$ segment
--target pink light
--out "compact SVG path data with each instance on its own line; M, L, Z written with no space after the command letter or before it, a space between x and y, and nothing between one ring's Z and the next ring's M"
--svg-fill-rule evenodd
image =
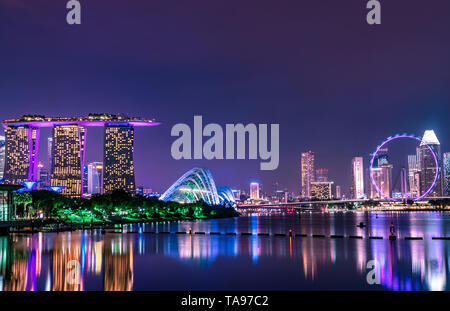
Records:
M391 201L399 201L384 194L378 186L374 179L373 173L374 169L373 165L376 157L379 152L385 145L394 140L404 138L418 140L421 144L422 139L418 137L411 135L404 134L402 135L397 135L393 137L390 137L381 144L376 150L371 159L370 164L370 176L372 184L376 189L378 193L387 199ZM422 195L412 200L417 201L422 199L428 195L434 188L437 184L437 180L439 176L439 162L435 153L432 147L427 144L425 144L432 154L436 164L435 168L436 174L433 182L427 191Z

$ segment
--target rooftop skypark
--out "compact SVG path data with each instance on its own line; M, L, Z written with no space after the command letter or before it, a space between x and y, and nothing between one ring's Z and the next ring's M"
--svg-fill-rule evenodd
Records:
M153 119L139 118L120 114L116 115L110 114L90 114L87 116L65 117L47 117L39 115L25 115L15 119L4 120L2 123L3 127L9 127L26 126L39 128L46 127L51 127L61 125L74 124L72 125L91 126L120 125L121 124L132 126L155 126L160 124Z

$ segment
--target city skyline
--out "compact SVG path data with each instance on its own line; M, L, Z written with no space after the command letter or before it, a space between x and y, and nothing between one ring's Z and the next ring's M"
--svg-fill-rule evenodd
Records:
M93 126L104 126L104 157L105 163L101 161L95 161L86 166L84 157L86 131L84 126L89 123L81 117L70 118L75 124L58 124L55 120L64 120L68 118L47 118L45 122L40 120L42 116L23 116L17 119L4 121L6 135L16 139L9 139L13 146L7 146L8 140L1 136L3 148L0 152L0 162L4 161L7 174L4 178L13 183L19 184L27 180L36 180L42 184L38 186L41 190L50 181L51 186L64 187L63 194L67 194L64 189L75 187L74 193L86 194L109 192L115 189L121 189L135 194L137 190L134 169L134 127L121 123L117 126L108 125L104 120ZM431 155L425 146L431 146L435 151L441 167L441 175L434 190L429 196L438 196L448 194L450 172L448 162L448 153L442 153L440 142L433 130L426 130L420 144L416 149L416 155L407 155L407 165L404 180L407 184L408 196L417 197L417 193L424 193L432 183L434 164L433 156L428 160ZM379 150L373 171L375 181L380 189L375 189L370 179L369 169L364 163L364 157L353 157L352 164L351 184L348 197L357 199L365 197L375 199L386 196L391 197L394 190L398 191L392 180L393 165L388 162L388 148ZM334 184L334 175L329 182L329 172L327 168L315 168L315 152L309 151L301 154L300 167L300 191L285 190L290 193L297 193L303 198L317 198L317 193L330 192L329 196L320 194L320 198L334 198L342 195L346 196L346 191L339 185ZM58 154L58 139L64 136L71 137L74 132L75 151L79 149L80 153L72 160L65 154ZM53 126L53 136L47 138L47 156L40 156L49 160L46 168L38 157L38 150L41 128ZM88 166L96 164L102 164L101 181L101 191L93 191L88 184L88 170L92 175L92 169ZM115 117L111 115L102 115L90 114L90 121L95 123L97 118ZM9 161L5 161L6 157L5 150L9 148L20 153L9 155ZM60 149L67 153L67 146L72 145L64 138ZM106 162L106 172L115 172L115 177L104 177L104 167ZM65 162L60 164L61 175L58 180L58 163L61 159ZM427 170L421 170L420 167L428 167L430 178L426 179ZM70 174L70 163L75 163L74 171ZM252 181L249 193L252 194L252 184L261 184ZM263 192L262 195L271 196L270 192ZM233 187L238 191L246 188ZM30 157L27 161L17 160ZM114 158L123 159L116 163ZM82 119L83 126L77 125ZM124 174L130 176L121 179ZM72 182L63 181L72 178ZM60 135L56 131L64 131ZM24 163L30 165L22 167ZM314 183L315 189L311 191ZM24 118L28 123L24 124ZM141 188L146 187L139 184Z

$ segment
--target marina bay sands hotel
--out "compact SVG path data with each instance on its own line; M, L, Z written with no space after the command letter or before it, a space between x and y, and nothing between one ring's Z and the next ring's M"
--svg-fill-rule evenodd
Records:
M85 162L86 140L86 127L104 127L104 150L103 185L105 193L117 190L124 190L131 193L135 193L134 142L134 128L138 126L154 126L160 124L153 120L137 118L131 118L127 116L104 114L90 114L86 117L68 117L50 118L42 116L23 116L17 119L3 121L2 124L5 129L5 154L4 183L13 184L20 184L25 181L38 181L37 172L40 128L53 128L53 141L51 153L51 187L62 187L61 194L74 198L83 197L83 170Z

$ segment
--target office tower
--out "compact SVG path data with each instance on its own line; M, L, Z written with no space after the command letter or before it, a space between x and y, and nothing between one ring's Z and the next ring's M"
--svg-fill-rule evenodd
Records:
M37 178L37 160L39 140L39 129L26 126L8 126L5 131L5 169L3 178L10 184L20 184L24 181L35 181Z
M48 166L50 173L53 166L53 137L48 137L47 142L47 150L48 162Z
M401 190L402 198L405 202L410 196L409 187L409 183L408 178L409 180L409 174L406 168L402 168L401 171Z
M372 199L381 199L389 197L392 197L392 175L393 165L389 164L384 164L379 167L372 168L372 173L374 182L375 182L382 194L379 193L375 187L371 185L369 196Z
M443 158L443 172L444 182L445 196L450 196L450 153L444 153Z
M83 175L83 195L85 196L89 194L88 191L88 166L84 164L82 173Z
M88 164L87 169L87 193L92 195L93 194L102 194L103 192L103 163L101 162L93 162Z
M416 198L420 196L419 195L417 190L418 188L416 184L415 174L420 171L419 170L419 165L418 156L416 155L408 155L408 171L409 187L412 198Z
M415 185L416 189L415 187L415 192L417 193L418 197L421 196L420 187L420 171L414 174Z
M370 175L370 171L368 171L369 188L367 188L367 196L371 199L381 199L389 197L392 197L392 177L393 165L389 163L389 154L388 156L389 148L381 148L374 159L372 170L373 179L378 188L378 191L373 184ZM373 157L373 153L369 156ZM381 191L381 194L378 192Z
M364 171L363 158L361 157L354 157L352 160L352 184L351 188L352 198L355 199L361 199L365 197L364 188Z
M376 157L374 161L376 163L374 163L377 167L381 167L382 165L389 164L389 158L388 154L389 150L388 148L383 148L379 150Z
M336 187L336 196L335 194L336 199L341 199L342 197L341 188L338 184Z
M38 183L36 188L39 190L44 190L47 188L46 187L50 186L50 177L48 171L49 170L46 170L44 165L42 162L38 162L37 169L37 179Z
M47 188L51 186L51 175L47 169L43 168L44 169L41 169L39 173L39 177L38 177L40 182L38 185L38 189L42 190L46 190Z
M83 196L84 173L83 175L85 151L85 142L86 130L84 127L77 125L63 125L53 127L53 148L52 152L53 158L53 163L51 183L52 186L65 187L60 193L66 196L74 198L78 198Z
M250 185L250 199L252 199L256 200L260 199L260 187L259 183L255 182L252 182Z
M241 195L242 194L241 190L233 190L234 197L236 201L240 201Z
M131 126L117 126L105 125L104 144L104 170L103 185L105 193L109 193L115 190L123 190L135 194L135 188L134 155L134 128Z
M312 182L311 185L311 199L322 200L328 200L332 199L332 187L333 183L331 182Z
M427 145L433 148L433 150L440 164L441 158L441 150L440 143L434 131L432 130L427 130L424 134L422 141L419 147L420 178L420 190L421 194L425 194L432 185L435 179L436 173L436 162L433 153L428 149ZM428 195L428 197L438 197L442 196L443 180L440 176L436 182L436 186Z
M312 151L308 151L301 154L301 187L302 185L301 194L302 198L310 198L311 196L311 187L310 189L311 182L315 182L314 173L314 154Z
M328 182L328 169L327 169L321 168L323 169L317 169L315 172L315 181L318 182Z
M0 136L0 180L2 179L4 174L5 158L5 138L4 136Z

